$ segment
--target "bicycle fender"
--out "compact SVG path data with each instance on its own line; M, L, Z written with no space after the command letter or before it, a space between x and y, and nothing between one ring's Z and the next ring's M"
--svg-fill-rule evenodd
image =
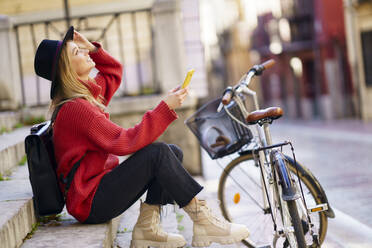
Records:
M310 184L312 184L319 198L321 199L322 203L327 203L328 205L328 210L324 212L327 217L331 218L335 218L335 214L330 205L325 192L321 185L314 175L312 174L310 170L298 162L296 160L296 164L295 166L294 160L290 157L286 155L285 154L285 158L289 163L289 164L295 168L298 168L300 174L307 179Z
M296 188L293 184L292 180L287 169L285 162L285 158L282 157L281 153L274 151L272 154L272 160L274 163L275 168L276 166L276 170L278 173L279 179L283 190L282 192L282 196L284 201L288 201L295 200L300 198L300 194L297 192Z

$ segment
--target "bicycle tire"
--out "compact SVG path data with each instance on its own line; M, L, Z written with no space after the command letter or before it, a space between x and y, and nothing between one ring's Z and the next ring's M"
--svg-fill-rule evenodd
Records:
M297 211L296 200L286 201L291 219L292 224L294 228L294 233L297 241L298 247L299 248L306 248L306 243L303 230L302 223Z
M297 161L296 162L296 166L294 162L291 158L286 157L288 162L290 171L297 176L297 172L296 167L299 171L299 175L300 179L306 187L310 190L312 195L315 196L316 204L327 203L328 205L328 200L322 187L318 180L314 176L309 169L304 166ZM329 205L329 210L324 212L318 212L318 216L321 221L319 229L319 242L321 245L324 241L327 233L328 225L328 217L334 218L333 210L330 209Z
M251 153L246 152L246 153L232 160L226 167L222 173L220 177L218 189L218 197L220 201L220 206L223 216L229 221L235 222L234 221L229 212L226 202L225 195L226 187L226 183L227 179L234 169L236 169L243 163L249 161L253 163L253 157ZM297 162L297 166L299 169L299 176L303 186L307 187L312 198L316 204L324 203L325 195L322 195L322 190L319 183L313 175L307 169ZM318 229L319 233L319 240L321 244L324 240L326 235L328 223L327 217L325 212L319 212L317 215L319 219ZM241 242L248 247L253 248L257 247L254 240L247 239ZM291 173L296 174L296 167L292 160L288 160L289 170L290 168Z

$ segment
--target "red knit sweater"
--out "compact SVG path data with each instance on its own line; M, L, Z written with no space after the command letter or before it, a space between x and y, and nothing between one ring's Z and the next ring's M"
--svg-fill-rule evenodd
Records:
M133 153L153 142L162 134L171 122L178 118L176 114L163 100L152 110L145 113L141 122L132 128L124 129L109 120L109 114L104 112L84 99L78 98L64 104L60 110L54 124L54 145L56 158L58 165L57 174L66 176L74 164L86 154L81 162L67 195L66 204L68 212L81 222L85 221L89 215L93 198L102 177L120 163L116 155L125 155ZM98 47L98 51L89 54L99 71L95 79L96 83L88 81L87 85L95 98L100 94L106 99L106 106L121 83L122 65L102 49L99 44L93 43Z

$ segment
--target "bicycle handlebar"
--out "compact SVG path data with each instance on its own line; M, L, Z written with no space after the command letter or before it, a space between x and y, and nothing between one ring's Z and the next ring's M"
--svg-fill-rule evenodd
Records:
M231 100L233 95L233 91L232 87L227 87L225 90L225 91L222 98L222 102L224 105L228 105L229 104Z
M260 65L264 67L264 69L268 69L274 66L276 62L274 61L276 60L271 59L267 61L266 61Z
M272 67L275 63L276 62L272 59L268 60L259 65L255 65L249 70L254 72L254 75L261 75L265 69L268 69Z
M266 61L259 65L255 65L247 72L245 76L243 76L243 79L239 81L238 85L233 88L230 86L226 88L223 94L222 100L222 104L227 106L230 102L233 96L235 91L243 84L245 85L243 86L248 86L250 82L246 82L247 78L248 79L250 80L253 76L257 75L261 75L265 69L268 69L275 65L275 60L271 59ZM249 77L247 77L251 74L253 74Z

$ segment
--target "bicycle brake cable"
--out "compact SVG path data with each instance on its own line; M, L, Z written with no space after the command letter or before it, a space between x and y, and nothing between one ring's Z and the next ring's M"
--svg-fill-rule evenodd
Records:
M297 179L299 183L302 197L302 200L305 206L306 210L306 214L309 224L310 226L311 224L311 220L309 215L306 201L304 195L302 185L300 179L299 172L298 168L294 151L294 148L291 142L289 140L288 143L290 145L294 161L294 164L296 168Z

